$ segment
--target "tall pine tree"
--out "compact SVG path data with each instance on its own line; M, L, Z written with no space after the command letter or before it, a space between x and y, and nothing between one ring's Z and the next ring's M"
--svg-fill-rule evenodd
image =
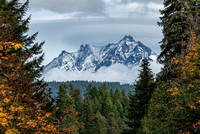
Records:
M161 52L158 57L158 61L163 64L164 64L164 66L162 70L158 76L158 80L162 80L166 81L177 76L175 71L176 65L170 60L174 57L178 57L182 56L183 57L186 53L186 48L188 40L191 30L193 24L192 23L192 10L191 8L194 3L194 1L188 0L164 0L164 9L160 11L162 17L160 17L161 21L157 23L163 27L163 35L164 37L161 42Z
M60 125L60 128L64 128L68 125L68 121L64 119L66 118L65 110L66 112L67 110L67 106L69 105L68 103L67 90L66 92L67 86L68 85L62 84L61 84L59 88L58 95L56 99L56 107L58 107L58 110L56 112L56 116L59 120L58 125Z
M22 49L18 50L18 55L22 55L25 53L26 53L30 56L28 57L32 57L35 55L41 54L42 52L42 46L44 43L45 42L39 43L34 43L37 35L39 33L36 33L30 36L27 33L29 29L28 25L30 20L30 17L24 19L24 17L28 8L29 1L28 0L23 4L17 0L1 0L0 3L0 9L5 16L9 16L9 19L10 17L12 21L15 21L15 25L14 26L10 32L10 34L15 35L10 38L10 41L17 40L25 45L24 46ZM27 76L31 78L38 79L41 75L42 68L41 64L43 60L43 54L39 56L34 58L31 61L30 59L25 62L24 65L28 72L27 71ZM6 25L9 25L10 21L9 23L8 21Z
M32 84L33 82L32 86L39 87L37 93L33 94L32 98L36 98L38 99L42 98L47 101L43 102L43 106L49 106L49 108L45 107L47 108L42 107L42 109L49 111L52 110L53 102L52 98L50 96L50 91L46 89L47 84L43 84L43 80L40 79L40 78L42 71L43 66L41 64L43 60L44 55L42 52L42 47L44 43L45 42L39 43L35 42L38 33L32 34L34 35L29 36L28 32L29 30L29 26L28 26L30 19L30 17L24 19L25 14L26 16L26 11L28 10L29 0L26 0L26 2L22 4L19 0L1 0L0 3L0 11L1 15L5 17L9 17L9 21L5 21L7 22L3 24L7 26L7 32L9 32L10 37L6 40L9 42L17 41L17 43L21 43L25 45L21 49L15 50L15 51L17 55L18 56L22 58L25 54L26 56L23 62L22 66L26 71L26 76L29 78L33 79ZM14 52L12 51L11 50L10 54ZM12 25L13 22L16 25Z
M130 94L130 100L129 105L127 119L128 117L127 125L128 125L130 129L125 131L127 133L140 133L141 125L141 121L143 118L147 113L148 103L156 86L156 84L155 84L152 72L149 66L151 65L145 57L142 61L140 73L138 78L139 78L135 85L135 89L134 94Z
M198 109L195 105L197 102L196 95L198 88L193 89L193 84L190 80L192 77L193 71L187 71L187 65L188 63L191 67L196 60L191 60L190 57L196 55L191 53L195 52L196 47L194 41L192 44L193 48L192 51L187 48L190 46L190 42L189 37L191 36L192 30L199 34L199 0L181 0L177 1L173 0L164 0L164 9L160 11L162 15L160 25L163 26L163 32L164 36L161 47L162 51L158 58L159 62L164 64L164 68L159 75L158 80L160 81L150 101L150 106L148 111L148 115L144 118L143 123L143 133L198 133L198 129L199 125L195 130L195 122L197 122L199 114L197 113ZM183 63L176 61L182 59ZM192 70L199 70L194 68L196 67L192 67ZM196 75L195 78L199 78ZM195 41L194 37L192 40ZM190 77L187 76L190 75Z

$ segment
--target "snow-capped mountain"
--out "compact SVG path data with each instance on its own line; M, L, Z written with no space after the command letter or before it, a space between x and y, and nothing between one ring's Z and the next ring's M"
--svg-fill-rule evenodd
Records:
M143 44L139 41L135 41L132 36L127 36L127 35L117 43L111 43L105 46L94 46L86 44L87 45L81 45L79 51L70 53L63 50L61 53L58 57L53 59L54 60L44 67L44 74L51 70L55 68L66 71L81 71L79 72L89 71L94 73L103 67L109 67L113 65L114 64L121 64L127 66L134 66L139 64L145 55L147 57L149 61L151 61L155 60L156 54L155 52L154 52L148 47Z
M158 73L161 67L162 66L156 63L156 59L157 55L148 47L143 44L139 41L135 41L132 36L126 36L117 43L110 43L105 46L94 46L86 44L87 45L81 45L79 50L75 52L70 53L63 50L60 55L47 65L44 68L43 77L44 75L44 80L49 81L55 80L58 81L84 80L95 81L111 81L115 82L117 81L121 83L128 83L132 84L136 80L138 76L138 72L140 64L144 56L151 62L151 68L154 73Z

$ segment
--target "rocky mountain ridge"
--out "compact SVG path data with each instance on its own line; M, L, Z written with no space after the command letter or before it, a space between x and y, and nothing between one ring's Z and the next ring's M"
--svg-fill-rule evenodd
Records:
M64 50L61 53L58 57L53 59L49 64L44 67L44 74L51 70L56 68L61 70L68 71L76 71L80 72L89 71L93 73L97 72L100 68L105 67L109 67L115 64L121 64L127 66L134 66L139 65L144 56L150 61L152 61L156 59L156 53L139 41L135 41L132 36L128 35L127 35L117 43L109 43L108 45L104 46L93 46L88 44L84 45L81 45L79 50L75 52L70 53Z

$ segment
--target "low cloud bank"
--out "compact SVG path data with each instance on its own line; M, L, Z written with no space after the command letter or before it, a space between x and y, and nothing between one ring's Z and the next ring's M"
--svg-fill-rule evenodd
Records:
M132 67L119 64L116 64L109 67L103 67L100 69L95 73L91 73L90 71L80 72L77 71L73 72L67 72L63 70L57 69L56 68L51 70L46 74L44 76L44 80L47 81L64 81L79 80L98 81L105 81L114 82L127 83L131 84L134 83L138 76L139 71L138 70L140 69L139 65ZM151 63L151 67L154 74L158 73L160 71L161 65L156 63L155 61Z

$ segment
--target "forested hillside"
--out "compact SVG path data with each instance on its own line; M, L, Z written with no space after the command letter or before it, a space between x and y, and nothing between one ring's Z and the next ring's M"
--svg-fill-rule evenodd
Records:
M74 87L75 88L76 88L80 89L81 93L81 95L84 99L85 98L84 95L86 93L86 89L87 89L89 84L93 84L91 85L94 86L98 88L99 87L103 85L104 83L107 87L108 91L110 91L112 89L114 92L117 88L118 89L122 92L123 88L127 95L130 92L128 91L133 91L134 89L134 85L126 84L121 84L118 82L99 82L91 81L93 82L85 81L73 81L59 82L53 81L51 82L45 82L48 84L48 88L51 88L52 94L52 96L54 99L57 95L58 89L59 91L59 86L62 84L67 84L72 83Z
M56 111L57 115L57 117L61 117L62 116L61 124L61 128L65 128L66 126L71 127L82 124L85 128L84 129L80 129L77 133L96 133L103 134L110 133L108 134L117 133L115 134L120 133L125 129L128 127L125 123L126 119L127 121L126 115L128 111L128 97L125 92L125 90L120 91L119 89L113 90L112 88L109 92L106 84L99 86L98 88L89 84L86 90L85 97L84 101L80 93L80 89L75 88L72 83L71 83L67 85L65 84L61 84L59 88L58 95L56 99L56 107L59 107L58 111ZM72 109L78 112L78 116L79 120L78 124L74 124L73 122L69 121L67 116L66 116L64 111L68 109L68 108Z

